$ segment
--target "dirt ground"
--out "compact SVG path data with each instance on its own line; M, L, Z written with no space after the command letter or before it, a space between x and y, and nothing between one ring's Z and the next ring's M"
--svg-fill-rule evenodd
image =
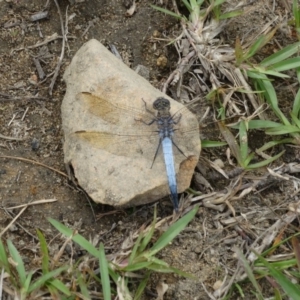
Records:
M171 47L167 47L164 41L154 43L150 36L175 37L179 26L175 20L152 9L149 4L158 4L159 1L137 0L137 9L133 16L127 18L124 1L114 0L58 1L64 20L67 9L68 20L68 39L60 71L54 86L52 96L49 95L49 87L62 50L61 28L59 16L54 1L49 1L48 17L38 22L32 22L29 16L43 10L47 1L35 0L1 0L0 5L0 89L0 133L6 137L0 137L0 155L16 158L0 158L0 198L1 202L0 219L1 232L18 213L20 209L8 210L9 207L44 199L57 199L57 201L29 206L12 227L4 234L3 238L12 240L30 267L37 267L32 259L36 250L36 228L44 232L48 241L52 240L57 234L46 218L51 217L77 230L86 237L100 234L108 254L115 250L130 233L139 228L146 220L150 222L153 216L153 205L118 211L111 207L89 203L85 194L75 189L65 176L41 165L33 164L32 160L66 173L63 156L63 133L61 129L60 107L65 91L65 85L61 78L65 69L78 49L88 40L95 38L107 46L113 44L121 54L124 61L133 68L140 64L146 66L150 71L150 82L158 88L175 68L177 60L176 51ZM233 269L236 263L232 247L241 243L242 239L231 226L220 228L218 220L219 213L212 209L202 207L193 221L168 248L161 252L159 256L173 266L194 274L200 280L196 281L171 275L153 275L144 299L156 299L156 284L163 279L169 286L165 299L209 299L201 283L202 281L211 292L215 283L224 277L223 265ZM224 38L233 45L237 35L247 37L249 30L253 33L269 20L271 14L281 14L286 9L275 1L275 10L267 0L258 10L252 0L248 3L254 9L246 18L238 17L224 32ZM233 204L237 213L247 213L249 207L259 210L278 207L288 190L283 186L268 191L262 196L253 195ZM204 150L202 156L213 160L218 157L226 161L225 151ZM163 216L173 212L168 198L163 203L164 209L159 209L159 213ZM282 46L294 42L280 30L277 37ZM34 59L38 57L46 78L40 79ZM262 56L271 54L278 46L270 45L262 52ZM272 215L265 221L264 225L267 229L276 217ZM59 35L53 41L37 45L55 34ZM263 137L259 136L252 145L253 149L257 148ZM166 62L161 67L157 62L158 57ZM171 0L165 6L171 8ZM58 249L54 245L50 252ZM246 296L250 299L255 296Z

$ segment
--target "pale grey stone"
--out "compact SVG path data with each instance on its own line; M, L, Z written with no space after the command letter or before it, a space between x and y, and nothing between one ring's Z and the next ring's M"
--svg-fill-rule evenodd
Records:
M90 196L94 201L115 206L133 206L152 202L168 195L169 191L162 152L160 151L152 168L151 167L152 162L158 142L158 137L155 145L151 145L148 138L149 148L140 150L140 143L112 143L109 147L109 153L103 141L82 139L78 131L109 132L118 134L124 129L137 128L138 120L126 114L121 115L117 118L108 118L114 115L114 111L105 111L105 107L98 106L100 98L108 101L119 107L132 107L139 111L145 111L142 97L151 111L153 101L159 97L168 98L171 102L171 113L173 114L183 106L151 86L149 82L121 62L97 40L90 40L79 49L64 74L64 79L67 85L66 93L62 105L62 122L65 140L64 144L65 164L71 164L79 184ZM183 141L179 146L186 155L191 156L188 160L174 148L176 156L175 162L177 174L178 192L182 192L189 186L200 152L199 132L193 131L182 135ZM179 125L197 127L198 123L194 115L183 108L183 115ZM88 92L94 94L95 102L79 93ZM148 149L151 155L146 157Z

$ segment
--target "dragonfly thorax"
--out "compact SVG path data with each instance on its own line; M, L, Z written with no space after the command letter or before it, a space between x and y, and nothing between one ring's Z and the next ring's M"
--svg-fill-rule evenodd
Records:
M170 116L166 117L157 117L157 120L156 120L158 128L159 135L161 139L163 139L167 137L172 138L172 137L174 133L173 125L175 124L173 118Z

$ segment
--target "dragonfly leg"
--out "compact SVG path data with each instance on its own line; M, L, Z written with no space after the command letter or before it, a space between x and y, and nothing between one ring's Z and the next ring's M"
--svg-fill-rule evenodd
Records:
M151 120L149 123L148 123L141 119L133 119L136 121L144 123L144 124L149 126L153 124L155 121L156 123L156 119ZM159 132L158 130L157 132Z
M176 147L181 154L187 158L187 157L182 150L178 147L176 143L172 140L172 144Z
M155 115L152 111L148 109L147 104L143 98L142 97L142 101L143 101L145 106L145 110L149 113L155 117L148 123L141 119L135 119L135 121L139 121L145 124L150 126L151 125L155 122L157 121L157 119Z
M156 115L153 113L154 112L148 109L146 101L142 98L142 100L144 103L145 109L146 111L154 116Z
M179 123L181 119L182 115L181 113L178 117L177 116L175 120L175 115L173 115L171 119L173 124L175 124L175 125Z
M162 142L162 139L160 138L158 146L155 153L151 167L151 170L153 166L156 158Z

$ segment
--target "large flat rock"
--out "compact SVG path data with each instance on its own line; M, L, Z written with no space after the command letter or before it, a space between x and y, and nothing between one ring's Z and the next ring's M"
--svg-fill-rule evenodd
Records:
M64 79L67 85L67 89L62 105L62 122L65 139L64 145L65 163L71 164L78 182L94 201L115 206L133 206L156 201L170 193L161 148L152 168L151 167L159 139L156 124L145 125L154 117L146 111L145 106L152 111L152 103L159 97L165 97L171 101L171 113L179 112L182 116L180 121L175 127L174 141L187 157L183 155L174 147L175 162L177 174L178 192L183 192L189 185L200 154L200 144L198 123L194 115L181 105L156 89L147 81L125 65L96 40L90 40L77 52L64 75Z

